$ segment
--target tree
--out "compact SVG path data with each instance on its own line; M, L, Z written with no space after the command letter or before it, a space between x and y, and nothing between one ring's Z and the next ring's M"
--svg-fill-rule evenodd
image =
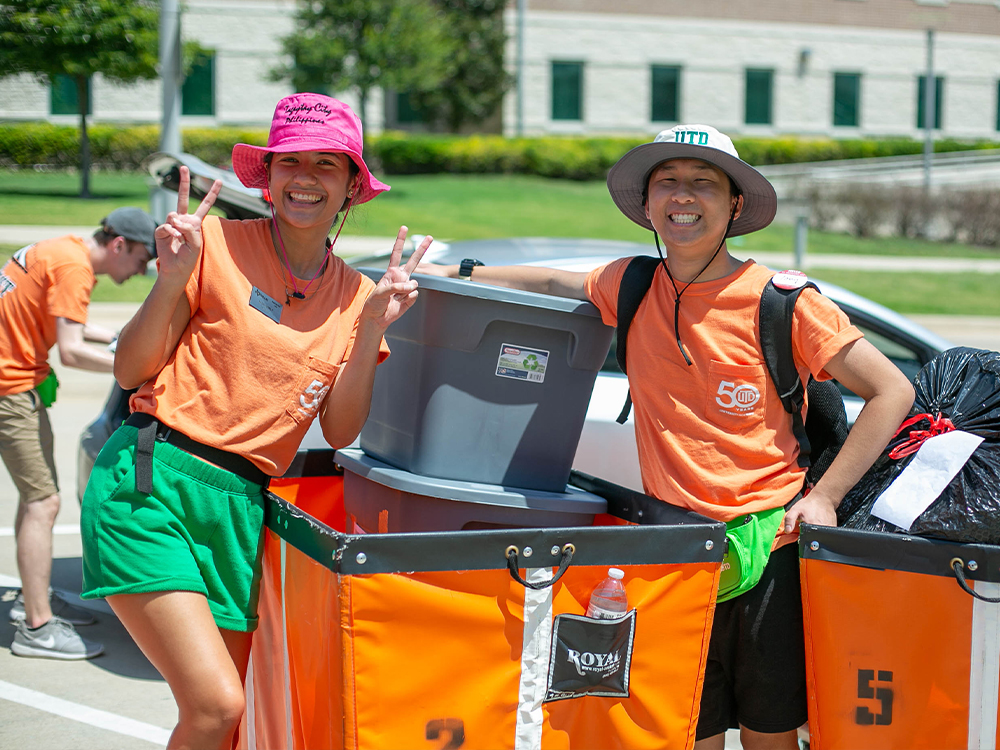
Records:
M448 61L441 84L427 88L412 88L408 91L411 105L428 121L443 123L453 132L457 132L464 123L479 123L494 113L501 103L505 93L513 83L513 78L504 68L504 55L507 38L503 18L505 4L504 0L434 0L445 14L448 35L452 39L454 51Z
M453 52L453 45L445 31L441 10L426 0L312 0L302 4L296 14L296 31L282 40L284 52L291 57L291 63L274 69L271 75L274 80L290 80L298 91L334 92L354 89L360 97L359 117L366 124L367 104L371 90L376 87L393 88L400 90L431 89L440 84L447 61Z
M95 73L124 84L157 77L158 47L158 4L149 0L0 0L0 77L28 73L47 84L54 82L58 76L68 76L75 81L80 111L80 151L81 197L89 198L90 148L87 131L88 81Z

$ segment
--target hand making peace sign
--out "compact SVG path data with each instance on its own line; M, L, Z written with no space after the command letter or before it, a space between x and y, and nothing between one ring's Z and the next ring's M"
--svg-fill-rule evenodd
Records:
M362 315L385 329L413 305L417 297L417 282L409 278L434 239L430 236L426 236L410 257L404 266L400 267L402 252L408 230L406 226L402 226L394 243L387 270L366 301Z
M190 172L187 166L181 166L177 210L168 214L164 224L158 226L154 234L156 243L158 262L158 274L169 278L175 276L180 283L186 283L197 263L203 244L201 226L203 220L213 206L222 186L222 180L216 180L194 213L189 215Z

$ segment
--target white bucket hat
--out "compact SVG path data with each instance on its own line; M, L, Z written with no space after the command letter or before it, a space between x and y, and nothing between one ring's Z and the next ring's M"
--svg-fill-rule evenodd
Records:
M772 222L776 212L777 200L774 188L762 174L741 159L729 137L710 126L694 124L677 126L659 133L653 142L637 146L624 155L609 171L607 183L612 198L623 214L639 225L652 231L653 227L645 213L644 196L650 175L655 167L667 160L679 158L698 159L718 167L734 181L744 198L742 213L732 224L727 236L739 236L764 228Z

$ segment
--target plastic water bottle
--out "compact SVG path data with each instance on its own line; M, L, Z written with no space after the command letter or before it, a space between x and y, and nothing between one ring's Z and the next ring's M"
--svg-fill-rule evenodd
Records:
M622 580L625 573L620 569L612 567L608 571L608 575L594 590L591 596L586 615L591 618L600 619L616 619L621 617L627 612L628 606L626 593Z

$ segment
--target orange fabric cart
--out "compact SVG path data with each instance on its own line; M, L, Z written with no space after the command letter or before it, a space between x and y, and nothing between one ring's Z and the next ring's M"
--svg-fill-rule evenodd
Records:
M1000 604L974 597L1000 597L1000 548L854 530L805 526L800 537L801 573L806 641L811 746L816 750L846 750L891 748L949 750L961 748L996 748L998 744L998 696L1000 692Z
M578 528L347 535L334 529L343 524L335 505L311 504L311 514L272 493L268 500L259 628L255 635L247 681L247 708L238 745L246 750L357 748L367 750L413 748L546 748L692 748L724 542L724 525L579 474L574 481L590 492L610 491L608 525ZM583 615L592 590L611 566L622 568L631 613L621 621L604 623L595 643L614 644L591 651L573 648L574 629L594 627ZM274 490L302 501L307 491L300 476ZM611 670L623 684L576 689L565 686L600 679ZM342 477L311 478L332 498Z

